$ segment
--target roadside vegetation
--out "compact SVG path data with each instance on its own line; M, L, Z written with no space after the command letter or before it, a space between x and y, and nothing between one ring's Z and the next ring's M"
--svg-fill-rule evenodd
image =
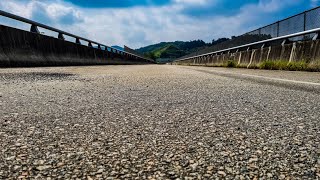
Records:
M316 64L307 63L306 61L302 60L303 61L298 61L290 62L282 60L278 60L280 61L265 61L259 64L258 67L258 68L262 69L277 70L297 71L320 71L320 63Z
M305 61L289 62L284 60L281 60L277 61L265 61L259 64L258 67L261 69L279 70L283 70L298 71L308 70L309 68L307 62Z
M257 69L276 70L296 71L315 71L320 72L320 61L317 63L312 63L312 64L305 61L304 60L300 61L289 62L285 60L279 60L275 61L264 61L256 65L253 65L249 67L251 69ZM200 66L219 67L238 68L248 68L247 66L248 65L238 65L238 62L234 60L229 60L225 63L221 64L208 64L196 65L192 63L179 63L178 65L196 66Z

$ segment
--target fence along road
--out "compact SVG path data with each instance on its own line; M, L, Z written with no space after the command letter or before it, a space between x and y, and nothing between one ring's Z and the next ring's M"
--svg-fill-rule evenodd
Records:
M257 29L244 34L231 40L227 41L192 54L187 55L177 59L184 59L204 54L208 54L217 51L221 52L222 50L227 49L238 46L249 44L260 41L284 36L298 33L315 29L320 28L320 7L315 7L317 8L311 9L306 11L271 24ZM299 40L304 39L304 40L313 38L315 34L309 33L311 34L303 34L309 36L294 36L289 39L295 41Z
M173 64L182 65L220 66L237 67L273 69L296 70L320 71L320 42L319 37L320 27L313 29L304 31L263 40L256 42L246 44L209 52L205 53L198 53L198 55L191 55L177 59ZM266 35L254 35L246 34L237 38L244 39L252 37L257 37L261 36L265 39ZM308 12L312 12L319 9L316 9L302 13L305 18ZM306 21L303 21L303 29L306 29L307 25ZM288 19L278 22L278 24L288 21ZM227 41L226 44L230 43L234 40ZM261 32L263 28L258 31Z
M318 28L316 29L310 30L297 33L283 36L282 37L278 37L271 39L260 41L248 44L230 48L217 51L199 55L185 58L180 59L176 60L176 62L190 59L197 58L209 55L217 55L220 53L222 54L226 52L230 52L232 51L237 52L241 49L250 49L250 47L254 46L261 45L262 48L266 46L267 43L271 43L276 41L283 40L281 44L285 44L288 39L305 35L316 33L313 37L312 39L315 40L319 37L320 28Z
M320 28L320 7L315 7L317 8L311 9L306 11L274 23L257 29L247 33L245 34L256 35L269 35L273 38L283 36L300 32L310 30L317 28Z

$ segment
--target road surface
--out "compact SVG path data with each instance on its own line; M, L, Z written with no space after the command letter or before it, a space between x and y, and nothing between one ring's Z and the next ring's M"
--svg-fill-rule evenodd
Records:
M44 179L49 177L53 179L214 179L316 179L320 177L320 73L274 71L159 65L142 65L140 66L106 66L0 69L0 179L14 179L21 178Z

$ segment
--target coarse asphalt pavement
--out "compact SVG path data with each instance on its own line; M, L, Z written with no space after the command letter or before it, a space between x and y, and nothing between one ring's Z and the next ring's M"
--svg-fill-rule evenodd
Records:
M0 69L0 179L78 179L235 179L320 179L320 73L313 72L296 72L200 67L160 65L137 65L129 66L57 67Z

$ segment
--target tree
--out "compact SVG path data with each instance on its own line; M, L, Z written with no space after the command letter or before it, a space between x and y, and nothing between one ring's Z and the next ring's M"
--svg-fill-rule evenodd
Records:
M213 39L211 45L216 45L226 41L229 41L231 39L227 38L221 38L217 39L218 40Z

